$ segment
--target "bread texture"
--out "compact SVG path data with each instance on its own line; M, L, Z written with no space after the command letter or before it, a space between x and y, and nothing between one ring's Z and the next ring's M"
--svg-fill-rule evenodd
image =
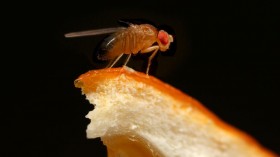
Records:
M108 156L129 156L119 154L131 154L124 151L138 151L138 155L133 156L148 156L139 149L135 150L133 148L135 143L146 146L150 152L150 156L173 157L274 157L278 156L261 145L253 138L247 134L233 127L220 119L214 114L207 109L198 101L177 89L153 77L140 72L137 72L127 67L123 67L88 71L75 80L75 86L82 89L82 92L88 101L95 106L93 110L89 112L87 116L91 121L86 130L88 138L101 138L108 150ZM118 150L113 147L123 144L119 139L128 139L125 145L130 148L126 150L123 148Z

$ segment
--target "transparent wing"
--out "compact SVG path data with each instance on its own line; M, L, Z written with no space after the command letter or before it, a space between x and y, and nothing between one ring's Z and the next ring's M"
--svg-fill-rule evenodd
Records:
M75 32L73 32L65 34L65 37L68 38L78 37L91 36L105 34L113 33L118 31L126 29L126 27L115 27L111 28L106 28L100 29L90 30Z

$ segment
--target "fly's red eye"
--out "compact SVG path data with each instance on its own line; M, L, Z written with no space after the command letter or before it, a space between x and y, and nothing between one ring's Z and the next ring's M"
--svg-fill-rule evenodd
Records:
M169 41L168 34L164 31L160 30L162 31L159 31L158 36L159 41L164 45L167 45Z

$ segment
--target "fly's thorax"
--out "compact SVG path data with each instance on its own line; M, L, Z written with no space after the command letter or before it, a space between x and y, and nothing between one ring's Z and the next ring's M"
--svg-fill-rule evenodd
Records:
M138 26L140 27L137 30L137 43L139 47L139 51L147 48L153 45L157 40L157 36L158 32L156 28L153 26L149 24L143 24Z

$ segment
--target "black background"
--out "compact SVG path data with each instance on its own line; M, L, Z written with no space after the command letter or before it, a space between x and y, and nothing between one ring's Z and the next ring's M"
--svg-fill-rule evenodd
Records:
M119 26L118 19L145 19L160 27L165 28L174 35L175 39L170 52L158 54L154 60L151 74L188 94L201 102L225 121L250 134L268 148L280 154L279 117L280 74L279 69L280 62L279 45L279 10L275 2L252 1L218 2L187 1L183 3L174 1L164 2L134 1L124 2L116 1L112 2L104 1L100 2L63 4L49 3L17 3L9 5L7 11L2 14L2 35L3 41L2 79L3 95L2 124L4 151L4 156L16 156L20 155L39 156L105 156L106 150L99 139L86 139L85 129L90 120L85 118L86 113L93 108L85 99L80 90L74 87L73 82L79 75L89 70L103 67L99 63L92 61L93 50L104 36L100 36L70 39L63 38L65 33L83 30ZM131 59L128 65L138 71L144 71L146 58L137 56Z

